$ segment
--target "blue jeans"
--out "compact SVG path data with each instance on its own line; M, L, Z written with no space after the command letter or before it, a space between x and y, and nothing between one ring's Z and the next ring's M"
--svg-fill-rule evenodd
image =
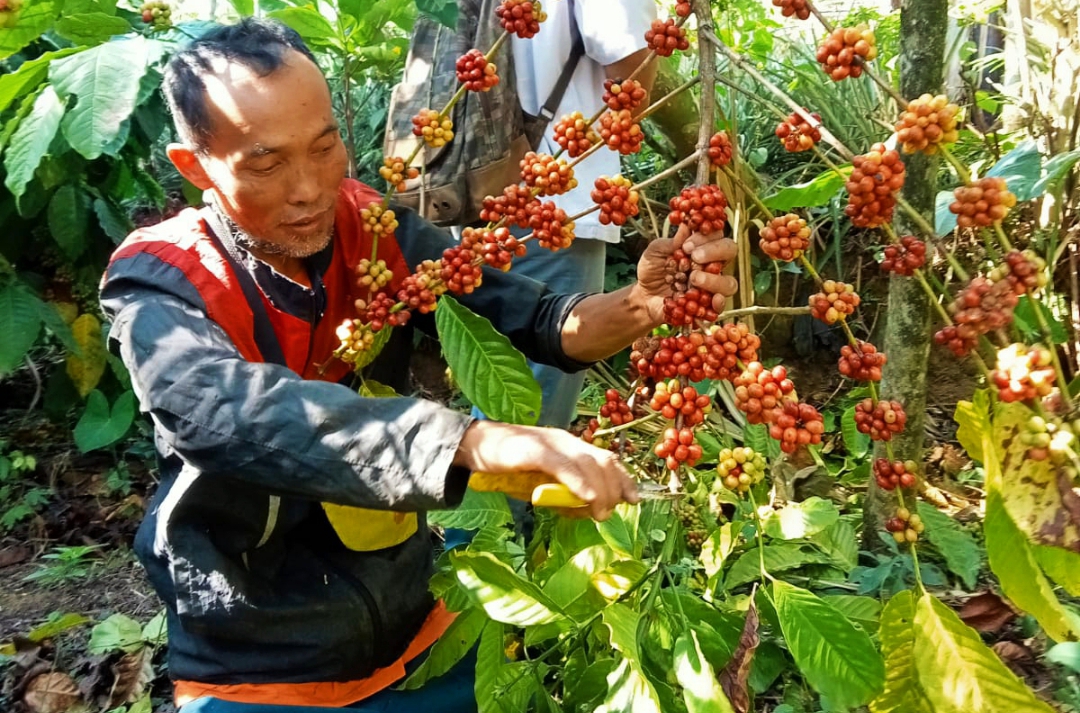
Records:
M421 689L406 691L396 691L388 689L362 701L340 709L352 713L462 713L475 713L477 709L474 689L475 683L476 647L445 675L432 679ZM235 703L212 698L200 698L182 707L178 713L326 713L329 709L325 707ZM418 667L425 657L420 656L405 667L410 673Z

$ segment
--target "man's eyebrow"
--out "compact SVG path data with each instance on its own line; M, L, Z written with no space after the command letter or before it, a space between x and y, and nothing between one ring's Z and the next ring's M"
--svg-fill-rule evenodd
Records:
M321 139L330 134L339 132L340 128L337 122L329 122L326 126L316 139L316 141Z
M256 143L250 150L245 153L243 160L249 160L265 156L272 155L281 151L279 148ZM340 131L339 125L335 122L327 123L327 125L315 140L318 141L326 136Z

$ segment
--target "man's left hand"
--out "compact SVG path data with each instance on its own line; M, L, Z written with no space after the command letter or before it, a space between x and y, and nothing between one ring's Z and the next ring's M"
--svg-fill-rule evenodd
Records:
M696 263L703 265L714 262L728 263L737 256L737 247L735 242L719 233L708 234L692 233L686 225L681 225L672 239L655 240L649 245L638 264L637 272L638 280L636 288L642 292L650 315L658 324L663 320L663 301L673 293L666 279L666 263L676 249L681 249ZM719 314L723 312L727 297L734 295L738 288L737 279L727 275L709 273L702 270L693 270L689 278L689 285L714 294L712 308Z

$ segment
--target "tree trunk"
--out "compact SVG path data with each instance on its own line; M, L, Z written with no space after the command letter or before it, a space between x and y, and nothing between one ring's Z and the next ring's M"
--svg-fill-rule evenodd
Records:
M927 388L927 367L931 344L931 302L915 279L893 275L889 283L887 322L883 350L888 359L883 373L882 398L899 401L903 405L908 417L905 431L893 439L892 446L895 458L922 462ZM948 18L948 0L904 0L901 4L900 93L907 98L915 98L925 93L938 94L942 87ZM938 160L920 153L904 157L907 175L902 195L933 224L937 181ZM880 545L877 534L896 506L895 494L881 491L871 477L864 515L866 546L876 549ZM916 231L903 213L897 211L896 227L900 236ZM879 443L874 452L875 457L887 457L886 449Z
M670 141L674 149L674 160L677 161L691 154L696 148L700 115L696 101L692 92L683 92L652 113L650 118L653 123ZM684 80L678 73L676 63L669 59L657 58L658 70L651 96L658 97L665 96L682 84Z

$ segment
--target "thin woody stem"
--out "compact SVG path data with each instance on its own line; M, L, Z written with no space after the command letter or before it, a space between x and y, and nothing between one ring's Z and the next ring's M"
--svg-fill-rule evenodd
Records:
M720 169L732 182L738 185L767 219L771 220L775 217L770 209L765 205L751 188L728 166L722 166Z

